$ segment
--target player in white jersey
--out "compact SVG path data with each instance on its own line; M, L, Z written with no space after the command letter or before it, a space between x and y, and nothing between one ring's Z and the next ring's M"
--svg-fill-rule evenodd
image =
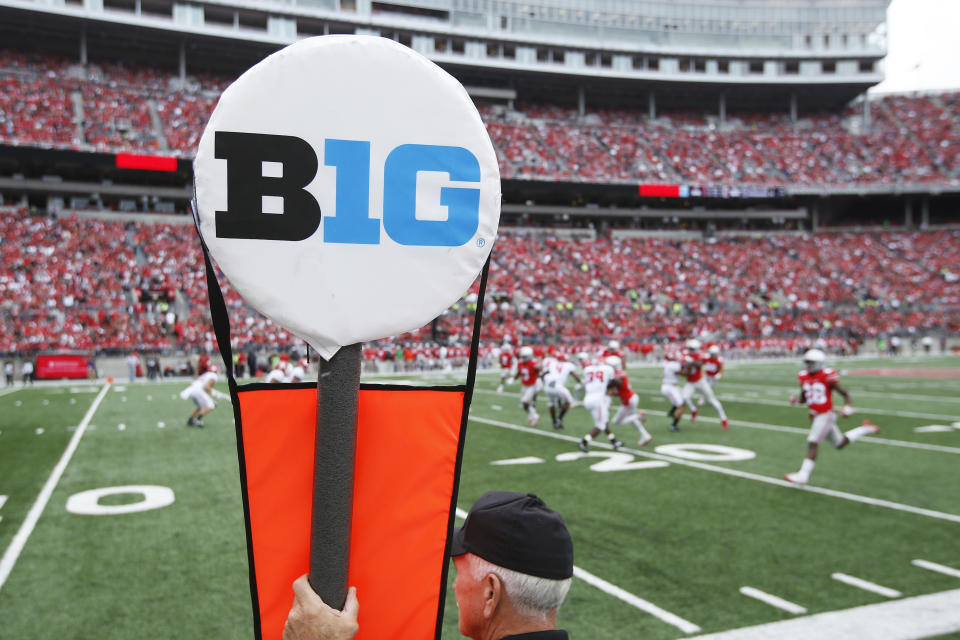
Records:
M218 368L212 364L207 371L202 374L180 393L180 397L185 400L190 398L196 406L187 421L187 426L203 427L203 417L215 408L216 404L212 396L222 399L229 399L227 395L215 390L213 386L218 377Z
M265 383L282 383L287 382L286 362L278 361L277 366L266 374L263 381Z
M615 377L615 368L605 361L601 364L591 364L584 368L584 383L585 394L583 404L591 415L594 425L591 431L582 438L578 445L581 451L587 452L588 446L592 439L602 431L606 433L614 450L620 449L623 445L609 429L609 410L611 399L607 393Z
M567 380L570 376L580 384L580 378L575 372L576 368L574 364L567 361L563 353L557 356L544 359L542 366L544 382L553 425L554 429L563 429L562 419L571 406L574 398L566 385Z
M672 419L672 423L669 427L671 431L679 431L678 423L682 416L684 409L684 401L683 394L679 385L679 377L683 369L683 365L679 360L677 354L668 351L665 355L661 393L671 402L671 408L666 415Z

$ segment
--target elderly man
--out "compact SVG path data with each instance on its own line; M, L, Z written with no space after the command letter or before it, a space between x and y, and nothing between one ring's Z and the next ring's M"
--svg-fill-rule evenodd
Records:
M458 608L460 633L474 640L567 640L567 632L555 629L557 612L569 589L573 573L573 549L571 537L562 518L535 495L503 491L486 492L473 506L462 527L455 531L451 551L457 573L453 586ZM295 598L283 635L284 640L351 640L358 630L357 616L359 607L355 590L350 588L343 611L329 608L310 588L305 575L294 583Z

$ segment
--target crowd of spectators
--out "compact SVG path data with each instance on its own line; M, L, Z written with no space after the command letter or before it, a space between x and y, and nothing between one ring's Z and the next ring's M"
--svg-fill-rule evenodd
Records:
M852 105L840 113L804 113L795 123L783 113L730 113L722 123L717 116L691 112L666 112L650 119L645 112L619 109L588 109L582 117L574 108L544 104L518 104L511 108L481 104L480 111L498 153L502 177L515 179L607 183L663 182L702 185L830 185L912 183L955 183L960 181L960 99L957 93L919 96L895 95L872 99L870 126L863 125L861 105ZM62 58L0 50L0 143L105 151L162 152L191 157L218 96L229 82L228 78L206 75L183 80L173 74L142 67L131 69L117 64L79 65Z
M637 344L679 341L691 336L756 345L767 339L777 348L786 340L825 338L859 341L882 336L960 333L960 231L911 232L889 231L869 233L780 234L695 241L652 238L578 240L502 234L495 247L484 311L483 342L492 346L508 338L527 343L598 344L612 338ZM198 241L190 225L107 222L75 217L60 219L30 216L23 210L0 211L0 352L33 352L52 349L111 350L191 349L210 350L216 345L209 319L204 269ZM477 298L476 287L428 327L370 347L392 351L404 345L461 348L469 344ZM286 348L303 343L245 305L240 295L221 277L236 347L252 345Z

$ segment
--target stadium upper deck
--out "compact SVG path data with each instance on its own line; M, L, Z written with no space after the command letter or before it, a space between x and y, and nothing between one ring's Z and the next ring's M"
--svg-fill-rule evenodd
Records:
M124 60L138 59L169 68L238 72L275 49L306 36L335 33L373 34L395 39L448 68L477 93L540 100L603 103L632 103L673 108L719 102L730 108L770 108L790 111L839 107L883 79L878 64L885 53L885 11L889 0L684 0L676 2L641 0L367 0L268 0L254 4L240 0L68 0L58 3L0 0L0 35L10 47L56 47L85 61L124 48Z

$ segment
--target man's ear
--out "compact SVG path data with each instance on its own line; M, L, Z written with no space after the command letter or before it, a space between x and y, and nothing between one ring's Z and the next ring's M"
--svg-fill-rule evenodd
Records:
M489 619L493 617L500 605L502 599L504 595L503 584L499 577L493 573L488 573L483 580L482 584L483 604L483 615L485 619Z

